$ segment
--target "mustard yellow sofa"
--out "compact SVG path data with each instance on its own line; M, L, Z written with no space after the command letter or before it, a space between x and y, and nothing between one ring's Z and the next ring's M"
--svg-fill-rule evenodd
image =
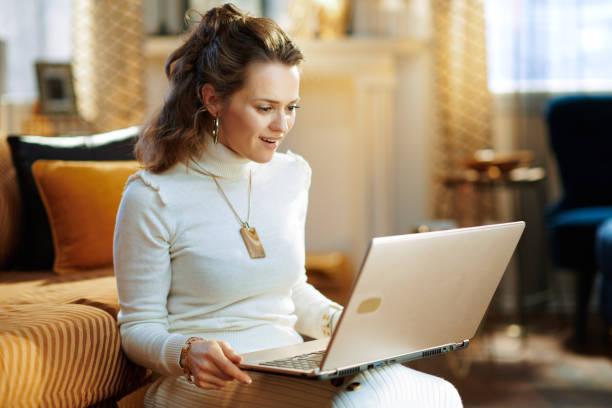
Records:
M49 268L36 270L15 270L11 266L21 250L27 259L27 248L39 245L39 239L24 236L24 203L6 136L0 139L0 407L88 407L141 406L143 395L150 373L130 362L121 351L119 333L116 323L118 301L112 266L93 268L66 275L58 275Z

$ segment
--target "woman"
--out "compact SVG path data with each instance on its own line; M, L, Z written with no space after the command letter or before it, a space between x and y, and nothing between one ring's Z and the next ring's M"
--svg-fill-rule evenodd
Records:
M245 16L232 4L209 10L186 42L170 56L165 66L171 90L160 112L142 133L136 146L136 156L146 169L129 178L117 217L114 248L115 266L121 309L118 317L123 348L131 360L152 370L159 376L147 391L145 406L317 406L352 406L461 405L455 389L447 382L398 365L357 375L360 389L337 387L326 381L317 382L239 370L240 353L302 342L300 333L317 339L330 334L342 308L323 296L305 281L304 228L311 172L309 166L299 155L274 153L294 124L299 94L301 52L272 20Z

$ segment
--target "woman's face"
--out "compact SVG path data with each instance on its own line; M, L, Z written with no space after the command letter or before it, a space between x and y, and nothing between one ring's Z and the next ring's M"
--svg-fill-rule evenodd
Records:
M256 162L263 163L270 161L278 147L294 124L299 96L299 82L300 76L297 66L290 66L279 63L263 62L250 63L246 71L245 86L231 96L228 102L219 113L219 141L239 155Z

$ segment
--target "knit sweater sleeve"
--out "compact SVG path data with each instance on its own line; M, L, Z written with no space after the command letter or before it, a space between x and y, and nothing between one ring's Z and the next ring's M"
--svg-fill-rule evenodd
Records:
M307 281L305 270L303 274L292 289L292 299L295 306L295 312L298 319L295 327L298 332L313 338L320 338L330 336L335 324L339 317L342 310L342 306L330 300L323 295ZM299 164L302 170L304 181L304 189L301 198L299 219L300 234L303 240L304 234L308 203L308 192L310 187L312 171L308 163L300 156L289 151L288 155L294 158Z
M296 325L296 330L300 333L316 339L317 338L328 337L332 334L333 326L338 318L342 310L341 306L327 298L306 281L306 275L293 287L292 297L295 307L295 312L298 318Z
M114 265L119 297L120 309L118 317L122 348L132 361L164 375L182 375L182 370L179 365L180 351L188 336L168 333L168 322L167 299L171 284L170 247L173 227L166 213L167 209L154 185L148 184L142 173L138 173L128 180L117 215L114 239Z

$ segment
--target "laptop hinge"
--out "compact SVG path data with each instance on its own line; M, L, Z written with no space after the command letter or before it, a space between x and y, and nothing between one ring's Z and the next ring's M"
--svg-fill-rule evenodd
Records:
M457 349L462 349L468 347L470 340L468 339L464 340L462 341L464 342L459 343L455 343L456 350Z
M330 375L334 374L339 370L334 369L330 370L321 370L320 368L316 368L313 370L313 374L318 375Z

